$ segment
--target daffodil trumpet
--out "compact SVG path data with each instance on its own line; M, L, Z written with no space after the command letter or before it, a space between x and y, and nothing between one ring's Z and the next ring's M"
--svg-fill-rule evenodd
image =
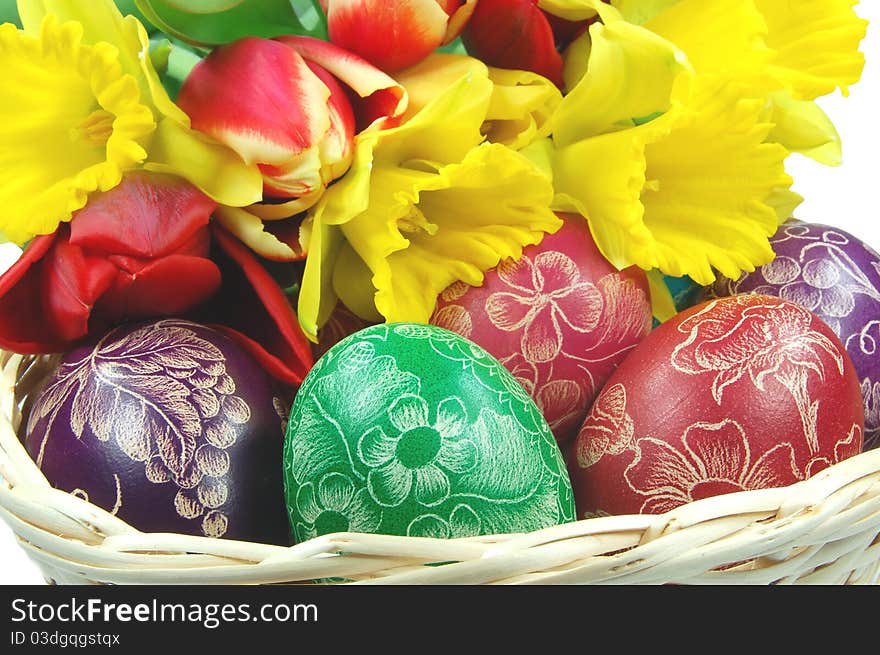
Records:
M149 57L149 41L145 28L132 16L123 17L111 0L84 3L71 0L19 0L18 7L23 29L8 23L0 26L0 57L8 78L0 91L0 115L5 126L0 136L0 171L6 181L0 190L4 212L0 220L0 232L19 245L38 235L51 234L87 203L92 193L108 191L120 183L125 172L140 169L181 176L217 202L232 206L246 206L260 199L261 183L258 167L246 164L235 152L192 128L186 114L173 103L162 86Z

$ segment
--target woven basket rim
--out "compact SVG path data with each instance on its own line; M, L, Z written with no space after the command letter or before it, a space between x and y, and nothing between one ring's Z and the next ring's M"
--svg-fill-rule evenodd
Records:
M527 533L448 539L345 533L321 536L289 547L185 535L141 532L107 511L73 495L53 488L26 452L18 434L21 400L50 365L49 359L0 352L0 513L21 545L49 581L81 583L230 584L344 582L391 584L553 584L557 583L676 584L878 583L880 570L880 448L856 455L788 487L739 492L697 500L662 514L607 516L580 520Z

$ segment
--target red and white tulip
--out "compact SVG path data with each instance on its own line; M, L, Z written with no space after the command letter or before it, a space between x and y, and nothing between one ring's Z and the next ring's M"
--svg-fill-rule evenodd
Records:
M417 64L439 47L453 41L461 32L477 5L477 0L400 0L393 2L378 0L320 0L327 14L329 35L332 42L357 54L385 71L396 71Z
M257 164L264 175L265 218L285 218L306 210L318 200L328 184L344 174L351 163L354 137L358 130L374 123L384 127L404 112L406 105L406 93L398 83L365 61L329 43L306 37L283 37L268 39L248 37L217 48L194 68L181 89L177 103L189 114L193 126L232 148L247 162Z

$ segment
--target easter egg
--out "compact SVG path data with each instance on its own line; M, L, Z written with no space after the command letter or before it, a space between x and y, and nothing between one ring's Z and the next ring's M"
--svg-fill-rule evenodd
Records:
M568 455L579 517L607 514L661 513L688 502L725 493L793 484L861 451L863 436L863 414L858 378L841 342L827 325L801 306L775 297L748 294L701 303L664 323L647 337L616 370L592 407Z
M781 297L804 306L828 324L844 344L859 377L865 411L865 450L880 445L880 255L857 238L837 228L825 225L800 222L790 222L783 225L771 241L776 257L773 261L736 280L721 278L712 287L712 295L717 297L752 292Z
M508 259L487 273L481 287L471 287L460 281L442 292L430 323L458 333L480 345L505 365L533 398L561 444L572 440L594 398L616 366L650 330L653 322L646 273L635 267L618 272L600 253L593 240L586 221L581 216L563 215L564 226L535 246L526 247L519 260Z
M289 544L289 529L284 504L281 459L283 444L283 418L276 409L283 405L269 377L243 350L220 332L185 320L170 319L120 326L99 339L65 354L30 409L26 431L26 449L51 483L113 513L137 529L148 532L169 532L280 544Z
M333 532L360 532L444 538L531 531L574 519L572 490L561 452L539 410L509 372L483 349L453 332L429 325L398 323L371 326L342 340L317 361L298 392L291 411L284 453L285 488L291 522L297 542Z

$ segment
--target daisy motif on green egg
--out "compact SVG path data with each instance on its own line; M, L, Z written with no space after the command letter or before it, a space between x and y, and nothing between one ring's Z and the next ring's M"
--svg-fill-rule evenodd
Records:
M429 422L429 404L417 394L407 394L398 398L388 409L388 420L399 433L390 437L379 425L365 433L358 442L358 457L369 469L367 484L371 495L381 506L392 507L400 505L413 493L420 504L430 506L440 504L449 498L451 485L446 471L460 474L472 469L477 464L477 450L473 442L461 436L468 421L465 407L459 398L447 398L438 405L435 422Z
M324 476L317 485L310 482L299 488L296 497L296 506L302 521L297 526L297 532L309 539L321 534L340 532L373 532L381 525L382 515L381 510L371 500L365 489L357 492L354 484L348 476L338 473L331 473Z
M511 373L477 345L452 332L426 324L379 324L364 329L340 341L324 354L306 378L293 403L285 442L285 490L291 525L297 542L337 532L362 532L435 538L457 538L528 531L573 520L575 513L570 482L562 455L547 423L524 391L514 395L510 388L517 384Z

